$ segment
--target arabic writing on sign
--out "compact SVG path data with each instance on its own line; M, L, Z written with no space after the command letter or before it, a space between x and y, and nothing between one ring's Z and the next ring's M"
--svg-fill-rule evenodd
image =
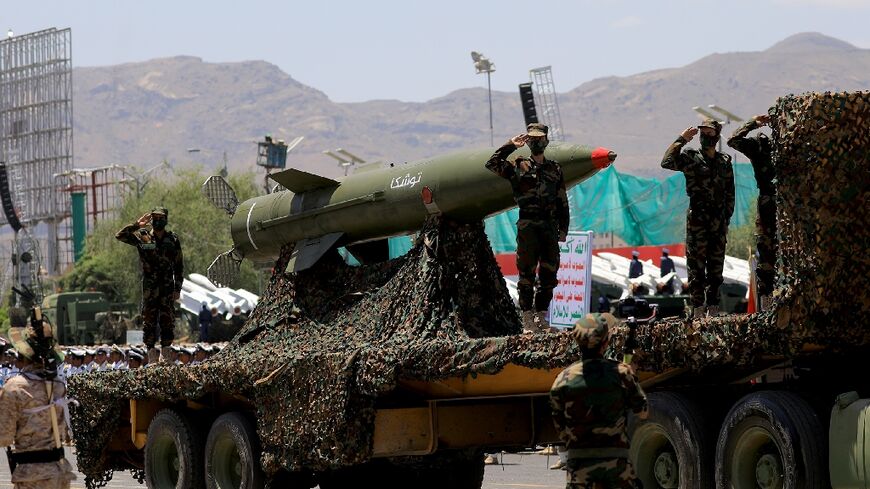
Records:
M420 182L422 178L422 172L420 172L415 176L413 176L409 173L404 176L400 176L392 179L390 183L390 188L393 189L405 187L409 187L413 188L416 184Z
M563 327L572 327L576 321L590 312L589 300L591 280L590 272L592 232L571 232L565 242L560 244L560 266L557 276L558 283L555 289L550 311L550 321L551 325Z

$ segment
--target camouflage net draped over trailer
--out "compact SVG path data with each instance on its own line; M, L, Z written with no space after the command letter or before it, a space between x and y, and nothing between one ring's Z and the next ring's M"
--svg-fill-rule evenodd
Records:
M542 369L566 366L578 357L570 334L520 336L521 326L481 224L459 225L433 218L424 227L413 250L404 257L387 263L349 268L336 255L299 274L283 274L291 249L284 249L267 290L240 334L219 354L200 366L159 365L133 371L76 376L70 380L70 394L82 403L72 415L79 465L89 487L101 485L111 477L111 470L130 468L130 464L105 452L127 399L156 399L166 401L196 399L210 392L243 395L257 407L257 430L262 442L264 468L268 474L280 470L323 470L362 463L370 459L376 398L394 389L399 379L427 380L481 373L496 373L509 362Z
M495 373L508 363L543 368L563 367L578 358L570 333L519 336L520 326L481 225L458 226L431 219L409 255L388 263L354 268L332 260L297 275L281 273L291 250L285 250L267 291L245 327L222 353L202 365L189 367L161 366L135 371L73 376L69 392L82 403L72 414L80 468L91 488L109 479L112 470L131 468L123 459L109 457L105 449L128 399L191 400L210 392L244 395L255 403L265 471L272 474L280 468L321 470L360 463L371 458L375 398L392 390L400 378L428 380L479 373ZM659 371L674 367L702 370L707 367L750 364L759 354L793 354L806 342L842 348L870 345L870 328L861 327L870 312L867 275L870 232L866 209L870 168L870 93L810 94L780 98L770 112L775 155L780 253L774 310L764 313L692 321L666 320L638 330L639 349L634 359L644 370ZM616 331L611 356L619 356L625 331Z
M770 311L752 315L736 315L695 321L690 325L683 321L669 320L641 328L638 334L640 347L635 360L644 370L659 371L675 366L697 370L707 367L745 364L762 354L795 354L806 344L824 345L829 351L870 346L870 328L863 326L870 314L870 223L868 219L868 193L870 189L870 91L849 93L813 93L781 97L770 110L777 195L777 227L780 253L777 264L777 287L774 293L774 306Z

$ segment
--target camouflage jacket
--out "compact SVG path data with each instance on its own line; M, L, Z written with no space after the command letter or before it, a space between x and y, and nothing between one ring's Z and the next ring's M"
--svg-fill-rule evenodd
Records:
M517 148L513 142L509 142L499 148L486 163L486 168L504 178L509 180L512 187L514 199L520 210L520 219L545 220L556 220L560 233L567 233L569 222L569 207L562 169L558 163L545 158L543 165L538 165L529 157L517 157L514 162L507 159Z
M662 168L683 172L686 180L686 191L689 197L691 210L712 215L722 215L729 219L733 213L735 198L734 175L730 156L717 151L712 160L708 160L699 149L682 149L689 142L680 135L668 148L661 163Z
M771 144L768 137L764 134L759 134L753 137L748 137L748 133L761 126L754 119L748 121L735 131L727 142L729 146L742 153L749 159L753 167L755 177L760 195L775 196L775 189L774 185L775 175L771 155Z
M640 412L646 408L647 399L635 376L627 365L612 360L599 358L576 362L564 370L556 379L550 391L551 410L556 429L567 449L590 448L628 448L629 443L626 431L627 411Z
M53 429L49 409L56 409L62 441L67 435L63 407L53 404L49 407L48 395L46 391L46 381L34 374L32 368L26 366L19 374L9 379L0 392L0 446L14 446L16 452L24 452L55 449ZM56 462L27 464L18 465L12 475L12 483L32 482L50 479L55 480L74 480L75 476L70 465L64 458ZM56 380L53 382L52 403L64 398L66 391L63 383Z
M176 293L181 291L183 280L183 255L180 241L177 235L170 231L165 231L163 237L159 238L151 231L142 232L138 224L134 223L123 227L116 235L116 239L137 247L143 274L143 282L154 284L161 284L173 288Z

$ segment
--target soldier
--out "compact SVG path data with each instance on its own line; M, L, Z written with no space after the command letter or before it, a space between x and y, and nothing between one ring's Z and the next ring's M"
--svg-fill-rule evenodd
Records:
M109 357L110 365L110 370L127 370L128 366L126 360L126 352L117 345L112 345Z
M96 349L96 354L94 358L94 365L91 371L106 371L111 369L111 365L108 361L109 349L107 345L102 345Z
M755 235L759 260L756 272L757 285L760 298L762 311L769 309L774 285L776 255L777 251L775 187L773 181L775 177L772 161L772 146L768 137L762 132L753 137L748 137L748 133L769 123L769 115L763 114L754 117L735 131L726 144L747 156L752 164L759 193L757 204L756 231Z
M162 352L165 356L174 338L174 311L173 302L179 299L183 281L183 257L180 241L176 234L166 230L168 211L163 207L157 207L145 214L136 222L124 227L115 235L118 240L137 247L142 269L142 300L141 313L143 320L144 341L148 349L149 363L156 362ZM154 347L159 335L161 352ZM144 228L150 223L152 228L150 232Z
M669 252L668 248L662 248L662 255L660 259L660 277L664 277L670 273L676 272L675 266L673 261L669 256ZM675 290L674 282L679 279L675 274L662 288L662 292L667 295L673 294Z
M610 338L610 330L619 323L610 313L595 313L577 321L573 332L581 352L582 360L571 365L558 375L550 391L550 404L556 429L567 450L567 489L616 488L634 488L638 485L628 457L627 412L632 411L642 419L647 417L647 399L630 366L604 357Z
M643 273L643 263L639 261L639 252L636 250L632 250L632 257L629 268L629 278L635 278L640 277Z
M528 125L527 133L515 136L495 152L486 164L487 168L500 176L509 180L513 190L514 199L519 209L519 218L517 222L517 266L519 273L518 292L524 332L550 331L546 318L557 280L557 273L560 263L559 242L566 240L569 223L569 209L563 174L559 164L544 157L544 151L548 144L548 127L542 124L533 123ZM532 158L519 156L513 161L507 160L511 153L528 143ZM538 271L538 287L535 293L536 267Z
M203 342L209 342L209 330L212 324L212 314L208 307L207 303L204 300L201 305L201 310L198 317L199 321L199 340Z
M128 368L132 370L132 369L136 369L142 367L143 361L144 356L136 349L131 349L128 355Z
M70 487L70 482L76 478L71 466L64 457L63 441L68 438L66 427L63 423L66 403L64 384L56 379L57 368L62 361L54 350L50 326L44 323L42 334L38 335L32 326L21 332L15 344L20 353L21 370L18 375L9 379L0 392L0 446L14 446L14 450L7 449L7 455L11 468L11 480L15 489L64 489Z
M721 124L714 119L707 119L696 128L687 128L668 148L661 163L662 168L683 172L686 180L686 189L689 199L689 208L687 214L686 242L687 248L688 287L691 300L691 317L703 317L706 312L713 316L719 313L719 288L723 281L722 276L728 227L734 207L735 191L731 157L715 149L720 138ZM683 148L700 130L701 150Z

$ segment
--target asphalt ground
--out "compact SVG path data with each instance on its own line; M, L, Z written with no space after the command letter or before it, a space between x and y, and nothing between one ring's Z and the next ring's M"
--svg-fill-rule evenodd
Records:
M549 470L548 467L556 461L558 457L529 453L525 454L502 454L498 456L502 464L486 466L482 489L552 489L565 487L565 472L561 470ZM134 480L128 472L115 473L112 481L107 485L107 489L141 489L145 487ZM11 489L9 469L4 456L0 456L0 489ZM84 489L84 477L80 475L78 479L71 484L72 489ZM75 467L75 457L70 448L66 448L67 458Z

